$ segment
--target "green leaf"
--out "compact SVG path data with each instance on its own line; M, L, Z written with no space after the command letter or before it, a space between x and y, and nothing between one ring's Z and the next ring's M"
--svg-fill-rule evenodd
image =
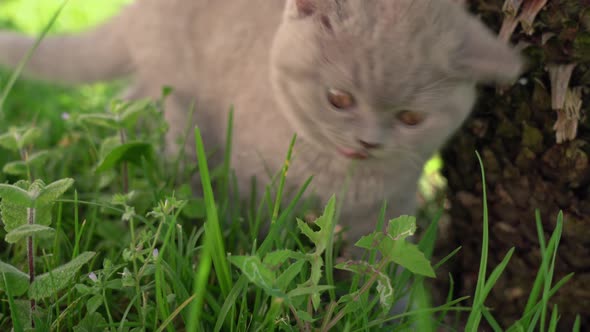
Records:
M27 191L29 196L33 201L33 206L31 207L34 207L35 203L35 201L38 197L45 186L45 183L41 180L37 179L39 180L36 180L29 186Z
M11 127L8 132L0 136L0 146L12 151L17 151L28 145L32 144L36 140L41 136L42 132L39 128L33 127L25 128L21 128Z
M380 243L383 239L385 237L384 233L376 232L365 236L363 236L359 239L355 245L356 246L361 248L368 249L378 248Z
M263 263L268 266L279 266L283 263L287 262L290 258L297 259L304 259L305 255L301 253L290 250L284 249L286 250L278 250L267 254L263 259Z
M0 146L8 150L13 151L18 151L19 149L18 145L16 132L17 128L10 128L8 132L4 134L0 135Z
M302 233L303 234L307 236L316 246L320 241L319 234L313 231L310 227L306 222L301 220L298 217L297 221L298 227Z
M10 287L10 291L12 296L20 296L26 293L29 287L29 276L15 267L9 264L0 261L0 290L5 290L5 286L6 284ZM6 283L5 282L4 278L6 278Z
M28 172L27 166L25 162L18 160L19 161L15 161L7 163L6 163L2 169L4 173L15 176L26 176Z
M19 149L23 149L22 148L32 144L38 139L42 136L42 130L36 127L32 127L26 129L20 138L17 138L18 146L19 144Z
M80 323L73 328L73 332L104 332L106 329L107 323L103 316L95 312L91 312L93 313L88 313Z
M73 280L80 269L95 256L95 252L84 252L66 264L59 267L50 272L37 276L33 283L31 285L29 291L29 296L31 299L40 300L51 296L69 286L69 285Z
M314 223L321 229L319 231L315 232L304 222L298 219L297 222L298 226L302 233L308 237L314 244L316 248L315 253L320 254L326 250L331 234L333 228L332 225L334 221L335 207L335 198L336 197L332 196L325 207L324 212Z
M93 313L98 310L103 303L103 299L102 295L95 295L89 299L86 303L87 312L89 313Z
M124 161L140 165L142 158L149 160L153 159L153 147L150 143L140 142L131 142L129 143L123 144L116 147L107 154L100 162L95 171L100 172L113 168Z
M288 297L294 297L306 295L317 295L321 294L321 293L331 289L334 289L336 287L329 285L317 285L313 286L300 286L293 290L288 293Z
M285 291L286 291L291 282L300 274L303 267L306 262L303 260L298 260L293 263L289 265L289 266L282 274L278 276L275 283Z
M3 202L8 202L18 206L31 207L33 206L33 201L30 196L27 190L23 189L18 183L14 185L0 184L0 198L2 198ZM23 184L22 182L19 184Z
M268 295L279 297L284 297L284 293L279 289L275 287L275 283L276 277L273 271L269 269L263 264L258 256L231 256L229 258L230 262L239 268L243 274L247 277L249 281L266 291Z
M105 113L94 113L90 114L82 114L78 115L77 120L80 123L85 124L112 129L119 129L113 114Z
M300 310L297 310L296 313L299 320L306 322L313 323L315 320L308 312Z
M394 289L388 276L367 262L361 261L354 262L350 261L349 262L338 264L336 268L353 272L357 274L371 276L377 273L377 284L376 289L379 295L380 303L384 310L385 311L389 311L393 305L395 299L394 294Z
M120 121L124 126L129 127L136 125L138 119L140 115L145 114L147 109L151 108L153 106L151 100L136 100L138 101L129 102L124 109L120 115Z
M0 204L1 215L5 230L8 233L20 226L28 224L28 208L14 204L8 201L3 200ZM52 220L51 211L52 205L50 206L37 207L34 211L35 224L49 226Z
M35 224L24 224L14 229L6 234L5 238L6 242L11 243L15 243L19 241L24 238L31 236L37 237L37 236L46 238L54 235L55 231L54 229L46 226Z
M383 256L383 259L393 262L416 274L434 278L435 276L434 270L429 261L416 245L410 243L405 240L405 236L411 228L405 227L400 227L395 229L395 233L399 231L398 237L395 238L387 234L377 232L361 238L355 245L359 247L368 249L377 248Z
M28 224L29 208L36 208L30 212L33 214L35 224L49 226L51 223L51 210L55 200L61 196L73 183L73 179L63 179L54 182L46 186L41 180L37 180L30 185L24 181L20 181L13 185L0 184L0 195L3 199L0 203L0 211L6 232L9 233L13 230L23 225Z
M26 162L29 166L36 167L40 166L47 160L50 155L50 152L46 150L41 150L36 152L29 155Z
M397 240L402 240L414 235L416 231L416 218L412 216L403 215L390 221L388 226L387 233L393 238Z
M403 241L399 241L394 243L392 250L388 253L391 260L397 264L416 274L417 274L432 278L436 277L434 270L431 265L430 261L425 256L419 249L417 245ZM381 251L384 255L385 252Z
M36 206L42 206L54 203L61 196L71 187L74 182L74 180L70 178L66 178L64 179L58 180L44 187L41 191L36 201Z

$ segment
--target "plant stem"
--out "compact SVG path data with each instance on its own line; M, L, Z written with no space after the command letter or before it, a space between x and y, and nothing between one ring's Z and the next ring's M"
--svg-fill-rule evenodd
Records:
M380 273L386 265L388 261L384 258L375 272L367 282L363 286L359 292L353 297L352 301L358 301L363 294L368 291L377 279ZM344 316L346 310L341 310L326 326L322 331L330 331Z
M30 286L34 281L35 279L35 275L34 254L33 249L34 245L32 236L27 237L27 250L29 273L29 282ZM30 299L30 313L31 325L34 329L35 326L34 319L34 314L36 307L36 303L34 299ZM35 208L27 208L27 212L28 222L31 225L35 223Z
M129 182L128 167L128 163L125 161L123 161L122 166L123 189L123 193L126 194L129 192ZM119 134L120 132L120 138L121 144L125 144L126 142L126 137L124 129L120 129Z

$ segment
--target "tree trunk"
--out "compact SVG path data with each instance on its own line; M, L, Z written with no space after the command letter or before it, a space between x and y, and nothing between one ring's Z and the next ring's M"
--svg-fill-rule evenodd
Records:
M500 31L500 37L522 47L529 62L529 68L521 80L506 88L483 88L473 115L443 151L444 173L448 181L448 196L450 204L450 226L438 252L444 255L460 245L464 248L447 266L455 282L455 295L473 295L479 267L482 232L482 183L475 151L480 151L486 172L490 228L490 255L488 271L497 266L510 248L515 247L516 251L503 275L486 301L486 305L494 309L493 314L505 328L521 317L541 261L535 218L535 209L540 211L547 240L554 228L559 210L564 212L564 229L556 261L554 283L572 271L576 274L553 298L552 303L558 305L562 323L570 330L576 314L581 314L584 328L590 328L590 125L588 114L590 102L590 0L505 0L472 0L467 3L488 25ZM516 11L509 9L512 4L518 8L520 1L523 5Z

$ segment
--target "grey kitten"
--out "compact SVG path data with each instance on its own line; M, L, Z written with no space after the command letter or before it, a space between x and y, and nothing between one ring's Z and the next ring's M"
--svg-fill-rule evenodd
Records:
M324 202L345 185L346 193L341 201L341 222L350 227L353 240L373 230L382 201L389 201L389 216L415 213L417 184L424 164L461 124L474 104L476 81L512 81L520 72L521 60L515 51L496 39L493 34L459 5L449 0L244 0L220 1L193 0L143 0L129 6L118 16L94 30L80 35L46 38L25 69L29 77L73 83L91 82L130 76L134 82L128 96L132 98L158 96L163 85L172 85L176 90L166 106L166 117L170 124L169 145L173 148L176 137L182 133L191 101L196 101L196 118L209 148L222 146L229 107L235 104L235 121L232 164L236 171L241 189L247 191L252 176L256 176L263 186L283 165L286 150L293 134L298 134L294 160L286 180L293 186L300 186L310 175L314 176L311 191ZM0 64L13 67L32 44L32 39L3 31L0 35Z

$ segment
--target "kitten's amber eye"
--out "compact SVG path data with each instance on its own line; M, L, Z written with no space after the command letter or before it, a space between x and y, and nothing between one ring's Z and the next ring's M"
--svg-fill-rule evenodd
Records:
M406 125L410 126L414 126L418 125L424 121L426 116L422 113L413 111L403 111L401 112L400 112L396 115L397 119Z
M353 96L348 92L336 89L328 89L327 95L328 99L332 106L340 110L345 110L350 108L355 105L355 100Z

